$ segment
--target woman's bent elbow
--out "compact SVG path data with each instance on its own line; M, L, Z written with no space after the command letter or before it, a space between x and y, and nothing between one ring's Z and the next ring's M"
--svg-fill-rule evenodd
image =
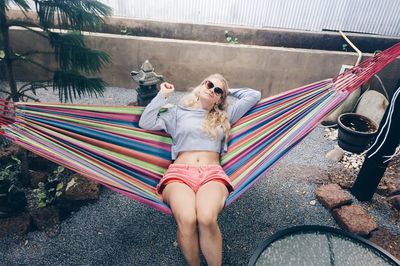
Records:
M150 129L148 123L145 122L147 121L145 121L141 119L140 119L138 124L140 128L148 130Z

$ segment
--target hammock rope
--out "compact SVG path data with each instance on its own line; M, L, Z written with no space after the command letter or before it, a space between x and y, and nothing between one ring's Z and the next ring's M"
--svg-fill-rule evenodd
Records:
M0 133L22 147L98 182L120 193L170 215L170 208L161 201L156 192L156 186L171 161L171 139L165 132L147 131L138 127L138 121L145 107L135 107L38 103L12 103L0 99ZM400 44L397 44L332 79L328 79L317 82L261 100L243 117L233 125L228 143L228 152L221 157L221 164L231 179L235 189L227 199L226 205L230 204L246 191L289 151L317 126L320 121L335 108L352 92L400 55Z

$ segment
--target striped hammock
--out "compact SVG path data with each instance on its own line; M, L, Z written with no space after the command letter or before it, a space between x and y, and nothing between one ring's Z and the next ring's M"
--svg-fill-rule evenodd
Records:
M171 162L171 139L165 132L147 131L138 127L138 121L144 107L133 107L35 103L12 103L1 100L0 133L22 147L98 182L111 189L170 215L170 208L162 202L156 192L157 184ZM274 96L262 100L234 125L228 143L228 152L221 157L221 164L231 179L235 189L226 200L227 206L248 189L280 159L318 125L322 118L328 114L336 107L352 92L400 55L400 43L356 66L332 79L327 79Z

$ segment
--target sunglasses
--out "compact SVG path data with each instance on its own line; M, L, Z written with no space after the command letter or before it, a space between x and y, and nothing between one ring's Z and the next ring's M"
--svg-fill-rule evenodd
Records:
M207 80L206 79L205 84L207 89L212 90L213 88L214 93L222 97L224 94L224 93L223 89L220 88L215 86L211 81Z

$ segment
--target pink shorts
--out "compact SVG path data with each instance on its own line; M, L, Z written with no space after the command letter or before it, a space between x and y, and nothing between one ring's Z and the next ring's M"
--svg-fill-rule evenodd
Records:
M225 184L230 194L233 190L233 186L231 181L224 171L220 165L211 165L197 166L182 164L171 164L161 180L157 186L157 192L161 195L163 190L165 186L171 183L176 182L183 183L187 185L196 193L200 187L206 183L212 181L217 181Z

